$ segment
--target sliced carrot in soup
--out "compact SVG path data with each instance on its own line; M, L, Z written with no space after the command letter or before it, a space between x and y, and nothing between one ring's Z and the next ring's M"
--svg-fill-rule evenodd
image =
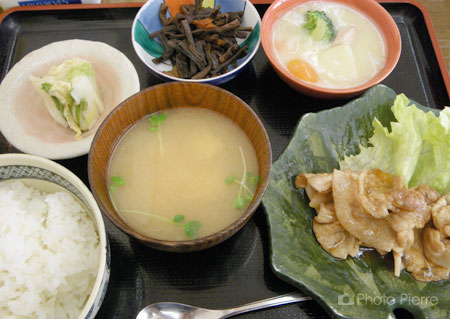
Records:
M319 80L319 76L318 75L312 66L307 62L303 60L299 59L295 59L288 62L287 67L288 69L293 75L302 80L314 83L318 81Z

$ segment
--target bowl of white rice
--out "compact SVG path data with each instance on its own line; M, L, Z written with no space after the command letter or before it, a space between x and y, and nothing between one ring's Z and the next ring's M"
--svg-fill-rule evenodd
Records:
M90 191L77 176L67 169L53 161L32 155L22 154L0 154L0 318L79 319L93 319L98 311L106 293L110 271L110 250L101 213L97 204Z

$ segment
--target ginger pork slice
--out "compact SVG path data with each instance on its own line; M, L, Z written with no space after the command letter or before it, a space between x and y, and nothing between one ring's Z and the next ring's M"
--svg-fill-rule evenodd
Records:
M318 215L313 219L313 230L317 240L324 250L336 258L346 259L348 255L355 257L359 252L359 241L344 229L337 219L335 212L333 203L322 204L322 203L317 211Z
M443 238L447 238L450 237L450 195L443 195L432 207L432 217L435 228L438 230Z
M319 223L314 220L313 223L313 230L315 234L317 240L320 244L324 250L334 257L342 259L346 259L348 255L355 257L359 252L359 242L356 238L351 235L341 226L339 222L328 223L326 224Z
M430 224L424 231L423 241L425 256L434 263L442 267L450 268L450 195L445 195L438 200L432 207L431 211L434 228Z
M388 221L384 218L376 218L365 212L356 198L358 191L358 175L352 173L348 171L344 172L337 170L333 170L332 191L336 215L343 228L356 238L361 241L362 245L372 247L378 250L389 252L393 249L395 242L395 233Z
M348 255L355 256L359 253L359 241L350 234L342 227L337 219L334 208L332 193L332 174L326 173L314 174L308 173L298 175L296 179L296 188L304 188L310 200L310 207L315 208L317 215L314 219L313 224L313 230L317 240L324 250L325 250L331 255L337 258L346 259Z
M423 242L425 255L429 260L438 265L446 268L450 268L450 240L447 238L442 238L442 237L439 231L430 227L426 227L424 231Z
M414 239L413 233L414 229L422 229L431 220L431 207L428 203L424 195L414 189L400 188L402 189L397 189L390 192L390 196L392 199L393 209L387 218L392 228L396 234L396 241L397 247L396 251L399 252L399 248L406 249L410 247Z
M332 223L337 221L337 218L335 212L334 203L321 203L316 211L317 215L314 219L316 222L324 224Z
M332 174L328 173L321 173L317 174L309 173L304 174L299 174L296 178L295 184L297 188L304 188L310 201L309 206L313 208L318 209L321 203L329 203L333 200L332 196L331 187Z
M402 187L402 179L394 175L382 171L378 169L371 170L363 170L358 174L357 187L357 193L355 194L359 203L364 211L375 218L383 218L387 217L392 206L392 199L390 195L390 191Z
M418 185L415 189L423 195L428 205L429 205L433 204L439 200L441 196L440 195L436 190L429 186L425 184Z
M310 173L300 174L296 177L296 188L305 188L308 184L317 192L326 192L331 191L332 181L332 173L320 173L316 174Z
M391 202L390 213L387 219L396 234L396 242L393 249L394 263L394 272L396 276L399 276L402 269L402 258L406 250L412 246L414 241L414 230L423 228L429 221L431 217L431 207L429 203L435 200L435 195L431 188L423 187L416 189L409 189L400 185L388 192L387 197Z
M405 251L402 258L403 264L408 272L418 281L428 282L449 279L450 277L450 268L442 267L438 265L427 259L425 255L424 250L423 229L414 229L414 240L412 245L407 249Z

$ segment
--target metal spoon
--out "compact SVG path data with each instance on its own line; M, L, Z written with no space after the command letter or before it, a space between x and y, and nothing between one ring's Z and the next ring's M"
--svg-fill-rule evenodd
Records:
M276 297L263 300L228 309L216 310L206 309L178 303L172 302L161 302L149 305L141 310L135 319L215 319L228 318L228 317L247 312L264 308L282 305L302 301L311 300L312 298L308 296L304 297L302 293L298 292L293 292Z

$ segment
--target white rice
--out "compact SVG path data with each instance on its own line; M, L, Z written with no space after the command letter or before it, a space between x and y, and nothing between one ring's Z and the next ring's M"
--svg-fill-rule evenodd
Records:
M0 318L33 318L42 319L53 318L57 319L76 318L80 313L89 295L94 283L99 263L99 239L93 222L83 207L67 192L46 194L25 185L20 181L0 183Z

